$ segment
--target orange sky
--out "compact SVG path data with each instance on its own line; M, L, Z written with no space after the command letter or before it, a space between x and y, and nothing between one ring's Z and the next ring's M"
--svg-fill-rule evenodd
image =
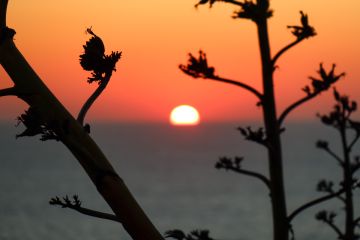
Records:
M42 0L23 1L9 0L8 15L8 25L17 31L16 44L37 72L55 94L72 113L76 114L84 101L96 87L85 82L89 73L82 70L77 59L82 52L82 46L89 37L85 32L86 28L92 26L94 31L104 40L108 52L118 50L123 52L123 57L118 64L117 71L103 94L90 111L86 121L104 120L119 121L167 121L172 108L181 104L190 104L198 109L203 121L235 121L255 119L261 117L261 111L255 105L255 98L242 89L206 80L193 79L183 74L177 67L179 63L186 63L188 51L195 53L201 48L207 53L209 64L216 67L216 73L223 77L244 81L260 89L259 54L255 24L245 20L235 20L230 17L236 6L217 2L211 10L206 6L200 6L197 10L193 7L197 0L109 0L105 1L81 0L46 1ZM279 68L275 74L279 109L282 109L305 94L300 89L309 83L307 76L314 75L321 61L329 68L333 62L338 63L338 71L345 71L348 75L337 85L339 90L346 93L356 100L360 102L360 23L360 0L335 1L323 0L308 0L296 1L272 0L271 4L274 11L274 17L270 19L270 36L273 55L280 48L294 39L285 25L299 24L299 9L308 13L310 22L316 29L318 36L305 41L289 52L278 62ZM300 108L290 116L291 120L308 119L315 119L315 112L326 112L332 105L330 91L309 104ZM0 102L1 119L15 119L26 106L15 98L2 98ZM12 84L1 69L0 74L0 87L7 87Z

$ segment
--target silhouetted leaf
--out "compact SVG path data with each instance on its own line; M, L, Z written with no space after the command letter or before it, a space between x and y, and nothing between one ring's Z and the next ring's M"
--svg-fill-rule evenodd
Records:
M241 127L238 128L238 129L243 136L244 136L246 140L253 141L263 145L266 145L267 140L265 132L263 128L261 127L256 130L255 131L250 128L252 127L247 127L246 129Z
M210 78L215 77L214 73L215 69L211 67L208 66L206 54L202 51L200 49L198 58L195 58L190 52L189 57L188 64L186 65L179 65L179 67L184 73L189 75L195 78Z
M200 2L199 2L195 5L196 9L199 5L203 5L209 3L211 8L212 6L216 1L217 0L200 0Z
M245 0L242 4L241 8L239 11L235 11L233 15L233 18L238 18L247 19L251 20L255 22L258 22L263 19L269 18L271 17L273 12L269 8L269 2L267 1L258 1L258 3L252 2L254 1Z
M301 22L301 26L291 25L293 26L288 26L288 28L292 29L292 34L298 38L298 40L300 40L311 37L316 35L315 29L311 26L309 25L308 16L301 11L300 12L301 16L300 21Z
M91 77L87 78L89 83L96 81L100 83L104 78L104 74L111 74L111 72L116 70L115 66L117 62L121 56L121 52L113 52L109 55L105 55L105 47L103 42L100 37L99 37L93 32L90 27L87 31L92 37L86 43L83 47L84 49L84 53L80 55L80 64L85 71L91 71Z
M18 122L16 126L19 126L21 122L26 128L22 133L16 135L16 138L28 136L30 137L33 136L40 134L41 136L40 140L44 141L49 140L55 140L59 141L59 137L57 135L54 131L55 126L53 126L57 124L48 124L43 121L40 114L35 107L29 107L29 109L27 110L17 118Z
M174 229L176 230L170 230L166 232L165 233L165 238L173 238L177 240L215 240L209 236L209 231L207 230L194 230L190 232L190 233L186 235L182 230Z
M334 223L334 220L337 215L335 212L331 211L330 212L325 210L321 210L323 211L318 212L315 217L316 217L317 220L322 221L328 223Z
M320 76L320 78L311 77L310 75L309 79L312 81L311 86L305 86L303 89L308 95L313 94L317 94L330 88L330 86L336 82L342 77L346 74L342 73L338 75L335 74L335 69L336 65L334 64L333 63L332 68L327 74L324 68L322 63L320 63L320 67L318 71L317 71Z
M321 149L326 149L324 150L329 149L329 145L327 141L322 140L318 140L320 141L317 141L316 146Z
M68 208L77 209L81 207L81 202L78 196L74 194L71 200L67 195L61 199L57 196L54 197L50 199L49 204L51 205L55 205L59 206L63 208Z
M319 182L317 186L317 191L322 192L331 193L335 192L333 190L333 185L334 185L332 181L322 180L320 181Z

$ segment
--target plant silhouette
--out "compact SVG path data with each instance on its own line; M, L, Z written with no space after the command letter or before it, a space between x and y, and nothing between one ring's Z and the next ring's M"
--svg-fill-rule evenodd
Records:
M345 207L345 230L341 231L335 223L336 212L324 210L315 215L317 219L326 223L338 234L338 239L351 240L358 238L355 230L360 224L360 217L354 216L354 206L353 191L360 186L354 175L360 168L360 156L351 157L350 153L360 136L360 123L352 120L351 115L357 108L356 104L334 90L334 96L337 103L330 115L320 115L321 121L326 125L332 126L340 132L344 154L341 158L331 149L328 142L321 140L317 143L318 147L331 155L339 164L343 172L343 178L338 189L334 191L334 185L331 181L323 180L318 183L318 190L325 194L321 197L310 201L300 206L289 213L286 202L285 184L283 176L283 164L281 134L284 130L284 121L293 110L331 88L345 73L335 74L335 65L328 71L320 63L317 77L310 77L310 83L303 88L305 96L292 103L278 115L276 106L273 74L276 69L276 62L283 54L302 41L316 35L315 29L310 25L308 16L300 10L300 25L291 25L287 26L296 39L280 49L273 57L270 53L270 47L267 24L269 18L275 15L268 0L200 0L195 7L207 4L211 7L218 2L223 2L237 6L239 10L234 12L233 19L248 19L256 24L261 56L263 90L261 91L243 82L221 77L215 73L215 68L209 65L206 53L200 49L198 57L190 53L188 63L178 66L184 73L194 78L207 79L233 85L248 91L256 97L257 104L263 111L263 127L255 129L250 126L238 127L239 133L247 140L260 145L266 149L268 154L268 173L261 173L243 168L244 157L233 157L221 156L214 166L217 168L249 176L259 180L264 183L270 193L273 223L273 240L287 240L294 238L293 219L307 209L331 199L340 199ZM99 86L82 107L76 119L68 112L37 75L15 45L14 40L15 30L7 27L6 18L8 0L0 0L0 63L10 76L15 86L0 90L0 96L15 96L27 103L30 107L16 119L27 128L15 137L30 137L40 135L40 140L55 140L64 144L79 162L100 194L111 208L114 214L103 213L83 207L78 195L61 197L56 196L50 199L49 204L71 209L86 215L119 222L134 240L157 240L168 238L183 240L213 240L208 230L195 230L187 234L178 229L167 231L163 237L148 218L101 150L89 135L91 127L83 122L87 112L106 87L121 56L121 52L115 51L109 55L105 55L105 46L101 38L95 34L91 28L86 31L92 37L83 45L84 53L80 55L80 63L84 70L90 72L89 83L97 82ZM347 130L355 131L355 137L348 143Z
M80 55L80 64L85 71L91 71L91 77L87 78L89 83L98 82L99 86L98 87L85 103L81 109L77 118L77 119L83 126L85 116L87 112L95 101L100 95L106 87L112 75L112 71L116 71L115 65L119 60L121 56L121 52L113 52L109 55L105 55L105 47L103 41L93 32L90 27L87 31L92 37L86 43L83 47L84 49L84 53ZM90 126L85 124L87 132L90 132Z
M18 122L24 124L26 130L16 136L20 137L41 135L41 140L54 139L63 143L72 153L81 165L95 186L99 193L111 208L115 215L99 212L82 207L79 199L76 195L71 199L67 196L63 198L55 197L50 200L50 204L72 209L90 216L98 217L119 222L132 238L136 240L156 240L164 239L143 211L121 178L115 171L110 163L101 150L88 134L90 129L89 125L83 126L85 115L94 102L104 89L109 81L117 63L121 56L121 52L114 51L109 55L105 55L105 48L103 42L90 28L86 31L92 36L84 46L84 52L80 57L80 63L84 70L91 72L91 77L87 78L89 83L98 82L99 86L83 106L76 120L50 91L34 71L15 45L14 40L15 30L6 26L6 17L8 0L0 0L0 63L13 81L14 86L0 90L0 96L15 96L22 100L29 105L29 109L18 117Z
M294 237L294 230L292 226L292 221L298 214L311 207L341 195L347 189L343 188L335 192L328 192L323 196L317 199L312 200L300 206L289 214L287 207L287 199L285 191L285 184L283 176L283 163L281 137L281 133L285 130L284 126L284 122L289 113L298 107L314 98L328 89L342 77L345 73L335 74L335 64L328 72L321 63L318 71L319 77L309 77L311 83L307 85L302 89L305 93L305 96L291 104L278 115L278 110L275 99L274 82L273 74L276 69L276 62L286 52L301 42L316 35L315 28L310 25L309 16L300 10L300 24L287 26L296 39L282 48L273 56L270 54L270 44L268 30L268 19L272 17L274 12L270 7L270 0L247 0L243 1L229 0L202 0L195 5L195 7L208 4L211 8L218 2L224 2L239 7L239 10L235 11L232 17L235 19L245 19L250 20L256 25L261 58L262 84L263 89L261 91L244 82L221 77L215 73L215 68L209 64L207 56L202 49L197 57L190 53L188 63L179 65L180 70L191 77L212 80L237 86L242 88L253 94L257 100L257 106L261 106L263 113L263 122L264 126L255 130L251 127L238 127L239 132L243 135L246 140L254 142L266 148L268 155L268 163L269 169L268 174L257 172L243 168L241 163L246 160L242 157L221 157L215 166L218 169L223 169L253 177L263 182L269 191L272 212L273 232L273 240L288 240Z
M334 93L333 93L336 103L333 109L329 114L323 115L319 115L322 123L335 129L339 134L341 141L342 156L333 150L328 142L324 140L319 140L316 144L317 147L330 155L335 160L342 171L342 178L339 184L339 188L344 190L336 196L337 198L342 204L345 211L345 229L342 231L335 222L337 215L334 211L322 210L316 214L316 219L323 222L336 232L338 239L347 240L359 239L360 235L356 233L356 229L360 227L360 216L354 216L354 199L353 192L360 187L360 181L354 176L360 168L360 161L359 156L352 157L352 153L355 145L360 137L360 122L354 121L351 114L357 110L357 103L354 101L350 101L349 97L342 95L334 88ZM334 194L334 182L326 180L322 180L318 183L317 190L320 192L324 192L330 194ZM348 133L354 132L353 137Z

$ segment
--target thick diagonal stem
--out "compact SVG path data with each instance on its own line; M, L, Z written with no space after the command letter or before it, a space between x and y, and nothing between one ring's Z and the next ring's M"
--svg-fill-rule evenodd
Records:
M78 122L63 106L41 80L22 55L15 45L12 38L3 38L0 33L0 63L8 74L18 90L22 94L18 96L31 106L36 109L42 122L59 126L53 129L58 137L68 148L82 166L102 196L119 219L125 229L134 240L159 240L163 238L148 218L130 192L123 181L117 174L105 156L97 145ZM0 26L2 26L0 32L4 32L4 23L7 0L0 0Z
M284 187L283 174L282 154L279 127L276 114L276 108L273 81L273 68L271 59L270 48L267 25L267 19L263 18L257 22L257 26L261 57L262 69L263 91L263 110L264 120L268 141L268 149L269 167L271 187L271 198L273 221L273 228L274 240L288 240L289 234L288 235L289 225L287 219L287 215L285 195Z

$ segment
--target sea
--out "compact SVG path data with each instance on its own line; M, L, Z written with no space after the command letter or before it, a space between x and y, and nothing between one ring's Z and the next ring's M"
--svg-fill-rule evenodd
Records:
M266 150L263 146L245 140L236 127L252 126L255 130L260 124L248 122L202 124L191 127L177 127L167 124L91 123L91 135L106 155L149 217L162 234L168 230L179 229L188 232L195 230L209 230L212 238L220 240L272 240L272 222L269 192L265 185L257 179L229 171L215 169L215 164L220 157L243 157L242 168L268 175L268 168ZM84 207L110 213L111 211L77 161L61 142L51 141L41 142L38 137L27 137L15 139L15 135L23 130L22 126L16 128L14 123L1 122L0 130L0 240L131 240L129 236L119 223L86 216L72 210L50 205L49 200L56 195L60 197L78 195ZM290 213L303 204L323 195L315 190L319 180L326 179L334 181L334 188L338 187L341 171L337 163L331 156L315 147L316 141L320 139L328 140L335 152L341 155L339 136L335 130L316 122L294 122L286 125L282 135L284 162L284 172L288 212ZM296 240L325 240L337 238L335 232L323 223L315 220L315 214L321 210L330 210L338 214L334 221L343 229L343 206L339 200L335 199L302 212L292 223ZM357 192L355 196L356 212L359 216L360 196ZM354 155L360 153L359 144L353 150Z

